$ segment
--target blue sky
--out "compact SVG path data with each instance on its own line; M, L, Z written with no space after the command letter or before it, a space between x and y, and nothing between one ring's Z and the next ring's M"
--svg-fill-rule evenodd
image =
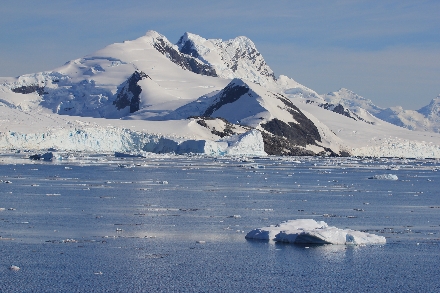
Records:
M113 43L138 38L150 30L156 30L174 43L186 31L208 38L230 39L242 35L249 37L256 45L276 75L284 74L320 93L325 93L345 87L371 100L378 106L387 107L399 105L406 109L417 109L427 104L440 93L440 1L407 0L389 1L385 0L351 1L347 0L271 1L129 1L100 0L76 1L19 0L2 2L0 12L0 76L11 76L53 69L72 59L76 59Z

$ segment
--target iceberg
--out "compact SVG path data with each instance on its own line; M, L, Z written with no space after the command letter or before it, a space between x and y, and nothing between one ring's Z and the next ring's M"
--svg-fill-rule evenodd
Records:
M312 219L298 219L296 220L289 220L276 225L272 225L268 227L255 229L249 232L245 237L247 239L272 240L278 242L300 244L325 244L348 245L384 244L386 243L385 237L359 231L348 229L341 229L333 226L329 226L325 221L316 221Z

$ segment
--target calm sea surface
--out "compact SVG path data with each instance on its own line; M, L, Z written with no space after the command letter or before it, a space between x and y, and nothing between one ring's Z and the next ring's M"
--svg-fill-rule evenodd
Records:
M262 158L248 159L158 156L147 158L116 158L112 156L92 156L52 162L32 161L22 154L5 154L0 157L0 292L440 292L440 160L292 158ZM325 221L332 226L355 229L385 236L388 244L348 247L339 245L305 246L246 240L244 236L251 230L287 220L309 218ZM367 179L382 174L398 175L398 180ZM11 265L20 267L18 271L10 270Z

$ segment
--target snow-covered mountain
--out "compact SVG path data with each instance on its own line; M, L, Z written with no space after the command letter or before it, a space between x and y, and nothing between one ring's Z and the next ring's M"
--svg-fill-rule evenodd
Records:
M186 32L175 45L153 30L138 39L110 45L90 55L71 61L51 71L0 79L0 111L2 119L0 126L0 148L5 149L42 149L49 148L101 152L117 151L132 152L139 151L244 155L353 155L419 157L440 157L440 135L411 131L389 124L377 118L387 110L375 106L372 102L344 89L327 95L321 95L286 76L276 77L252 41L245 37L238 37L232 40L206 39ZM438 100L416 112L434 121L438 116Z
M339 91L326 94L322 96L326 103L321 103L320 106L325 108L329 105L335 107L335 105L339 107L343 107L345 111L355 113L350 115L355 119L363 120L368 123L381 123L375 117L395 125L412 130L432 132L440 133L440 95L431 101L430 104L418 110L405 110L399 106L387 108L382 108L374 105L372 101L356 94L348 89L342 88Z
M202 62L208 66L214 68L219 77L231 79L236 78L241 78L264 86L265 85L272 83L276 80L274 73L266 63L263 57L258 51L252 41L246 37L242 36L226 41L219 39L205 39L200 36L186 32L179 40L177 44L180 52L191 56Z

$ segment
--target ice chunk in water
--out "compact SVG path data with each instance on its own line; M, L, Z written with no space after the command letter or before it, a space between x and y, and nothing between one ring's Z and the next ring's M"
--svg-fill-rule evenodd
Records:
M246 236L247 239L252 239L273 240L279 242L302 244L338 244L345 245L382 244L386 243L385 237L359 231L348 229L340 229L333 226L329 226L323 221L316 221L312 219L302 219L298 220L290 220L277 225L272 225L268 227L256 229L249 232Z
M370 179L387 180L398 180L398 176L393 174L382 174L380 175L375 175L371 177L367 178Z

